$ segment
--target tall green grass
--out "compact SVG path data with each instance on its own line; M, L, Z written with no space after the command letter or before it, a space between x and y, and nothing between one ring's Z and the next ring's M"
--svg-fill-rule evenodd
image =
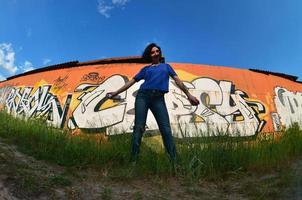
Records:
M284 132L282 136L276 139L272 133L267 137L258 137L246 139L225 136L209 137L199 137L188 139L176 140L177 150L178 153L175 165L171 163L164 151L158 151L142 143L140 158L136 166L136 175L146 175L150 174L154 175L165 176L172 174L183 177L195 178L223 176L229 173L235 173L239 171L246 171L254 169L261 170L265 170L284 165L289 160L298 156L302 153L302 132L298 125L294 124ZM117 177L127 175L130 164L129 163L131 144L131 134L125 134L110 136L106 142L101 142L87 134L73 136L70 132L57 129L47 126L43 120L33 119L26 120L20 118L16 118L2 111L0 113L0 137L5 138L5 140L14 144L22 151L39 159L47 160L64 166L87 167L95 167L107 170L109 174Z

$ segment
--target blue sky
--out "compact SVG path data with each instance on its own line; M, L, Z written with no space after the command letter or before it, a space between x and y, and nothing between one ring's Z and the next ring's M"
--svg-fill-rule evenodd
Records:
M106 58L132 56L140 55L146 45L151 42L156 42L161 46L167 62L178 62L227 66L239 68L253 68L289 74L297 76L302 80L302 0L296 0L157 0L0 0L0 80L10 76L41 67L75 60L84 61Z

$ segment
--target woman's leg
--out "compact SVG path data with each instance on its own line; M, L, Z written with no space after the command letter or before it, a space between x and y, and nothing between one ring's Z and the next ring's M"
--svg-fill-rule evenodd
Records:
M133 129L132 142L132 148L131 159L132 161L136 161L137 160L140 149L140 147L142 136L145 130L146 121L148 109L148 106L147 97L138 93L136 98L135 101L135 121Z
M151 110L156 120L159 127L160 132L162 136L164 145L172 161L175 161L176 157L176 150L175 145L173 139L168 113L163 95L159 97L154 99L153 100L150 106L150 110Z

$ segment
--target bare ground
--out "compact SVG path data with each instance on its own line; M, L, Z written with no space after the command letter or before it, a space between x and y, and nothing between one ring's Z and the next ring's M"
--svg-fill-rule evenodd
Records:
M102 199L186 199L220 199L302 199L302 183L301 179L302 169L302 160L295 161L287 170L276 170L272 172L259 172L244 173L236 172L223 179L191 181L184 178L170 176L164 177L153 176L143 177L127 176L119 177L114 177L109 175L108 170L84 169L79 169L64 167L38 160L17 151L15 146L7 144L1 139L0 146L0 200L39 199L83 199L87 200Z

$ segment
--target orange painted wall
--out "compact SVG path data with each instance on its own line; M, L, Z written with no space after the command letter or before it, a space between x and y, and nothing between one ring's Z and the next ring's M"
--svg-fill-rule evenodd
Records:
M254 131L254 135L263 132L277 131L284 127L289 125L289 121L296 121L300 123L302 116L302 102L300 98L302 89L302 84L277 76L260 73L244 69L196 64L170 63L182 81L195 87L189 90L199 98L202 93L210 94L204 100L204 107L208 107L210 112L206 115L200 114L198 108L186 108L186 103L184 99L178 99L178 94L182 93L170 85L170 91L166 98L170 103L167 104L171 119L171 123L176 131L180 124L186 121L176 121L178 114L183 115L190 114L190 117L186 116L182 120L193 119L187 123L192 123L191 128L208 123L214 123L213 127L216 127L219 131L219 120L216 121L214 115L220 119L222 124L224 119L229 126L250 128L243 123L254 123L253 128L259 129ZM47 92L57 98L63 110L63 108L69 93L70 103L65 118L61 120L64 127L74 129L81 129L79 119L70 121L75 113L75 111L84 100L79 100L82 94L96 95L99 86L114 78L125 77L129 80L146 64L138 63L116 63L114 64L96 64L60 69L53 69L49 71L40 72L14 78L0 83L0 104L11 112L16 112L20 111L20 114L26 115L26 109L22 108L20 103L21 95L25 87L33 87L29 94L21 101L32 101L30 106L34 108L34 103L39 104L38 100L34 102L32 98L39 87L49 85L51 89ZM130 94L126 94L125 101L121 102L115 102L108 100L102 104L100 108L96 112L108 109L118 106L124 105L124 118L115 122L107 122L103 125L98 126L94 124L90 127L97 128L104 127L109 129L108 134L112 134L113 128L117 127L118 131L124 130L131 131L131 124L133 120L133 114L126 114L133 107L134 101L134 97L129 100ZM233 86L230 93L223 92L220 94L211 93L211 88L216 88L218 92L222 87L222 83L226 85L229 83ZM40 114L49 115L47 109L54 109L53 108L50 100L46 110L32 109L33 113L30 117ZM103 94L118 89L119 85L108 84ZM207 86L202 86L202 89L194 86L205 82L212 83L207 92ZM80 92L76 92L76 88L84 84L90 84L90 86ZM19 97L13 95L12 88L19 89ZM154 120L150 118L151 129L157 129ZM251 134L246 134L241 130L239 136L250 136ZM186 137L181 133L176 133L175 137ZM244 118L243 112L250 116L250 119ZM218 96L218 103L214 101L217 94ZM174 109L175 101L178 106ZM138 82L136 88L142 83ZM240 103L235 103L236 98ZM181 108L181 102L185 102ZM229 102L224 102L229 98ZM224 95L223 100L220 97ZM260 123L257 125L257 119ZM69 122L74 125L68 125ZM238 93L234 94L237 89ZM89 128L88 124L85 128Z

